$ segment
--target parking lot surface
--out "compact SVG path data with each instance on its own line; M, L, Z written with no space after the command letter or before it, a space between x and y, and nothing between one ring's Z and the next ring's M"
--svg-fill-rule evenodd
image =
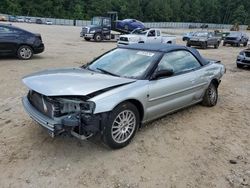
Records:
M133 141L128 147L118 150L111 150L103 145L97 138L89 141L80 141L72 137L63 135L53 139L24 112L21 102L21 97L27 94L27 90L21 80L25 75L45 69L67 67L78 67L90 61L94 58L108 50L117 47L115 42L105 42L97 43L84 41L79 35L81 28L77 27L27 24L23 23L16 25L33 32L41 34L46 47L45 52L34 56L30 61L22 61L15 58L0 57L0 165L0 187L123 187L162 187L167 188L192 187L250 187L250 69L237 69L235 62L237 55L244 47L225 47L221 46L217 49L210 48L205 50L199 49L200 53L208 58L221 60L228 70L219 88L219 98L217 106L210 108L196 105L167 116L148 124L139 131ZM184 44L179 35L177 43Z

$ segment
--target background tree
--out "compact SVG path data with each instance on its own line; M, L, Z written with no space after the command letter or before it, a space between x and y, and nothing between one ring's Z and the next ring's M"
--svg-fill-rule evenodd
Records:
M132 18L138 19L142 21L149 21L162 22L166 21L177 22L190 22L213 23L233 24L237 22L241 24L250 24L250 0L125 0L59 0L1 0L0 5L0 13L16 15L50 17L74 19L89 19L95 16L100 16L105 15L107 11L117 11L119 14L119 19Z

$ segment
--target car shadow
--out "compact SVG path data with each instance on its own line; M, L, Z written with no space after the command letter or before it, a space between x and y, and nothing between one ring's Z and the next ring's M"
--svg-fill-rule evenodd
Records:
M3 61L7 60L10 61L28 61L26 62L33 60L41 59L45 59L43 56L35 55L30 59L28 60L22 60L17 57L13 56L0 56L0 62Z

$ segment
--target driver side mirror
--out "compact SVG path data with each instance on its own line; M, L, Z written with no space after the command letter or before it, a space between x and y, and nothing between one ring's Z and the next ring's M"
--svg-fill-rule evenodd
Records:
M152 79L152 80L156 80L160 78L163 78L172 76L174 73L173 69L166 69L164 70L158 70L153 74Z

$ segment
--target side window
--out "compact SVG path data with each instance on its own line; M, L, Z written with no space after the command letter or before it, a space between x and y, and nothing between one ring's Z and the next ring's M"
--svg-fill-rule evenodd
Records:
M157 36L160 36L160 32L161 31L157 30Z
M1 27L0 25L0 34L4 34L17 33L18 31L12 28L5 27Z
M164 55L158 66L158 70L171 69L173 70L175 75L178 74L179 74L196 69L202 66L200 64L198 61L190 52L182 50L178 51L170 52Z
M103 21L103 25L106 26L110 27L111 25L110 20L108 19L104 19Z
M150 30L148 34L148 37L155 37L155 30Z

